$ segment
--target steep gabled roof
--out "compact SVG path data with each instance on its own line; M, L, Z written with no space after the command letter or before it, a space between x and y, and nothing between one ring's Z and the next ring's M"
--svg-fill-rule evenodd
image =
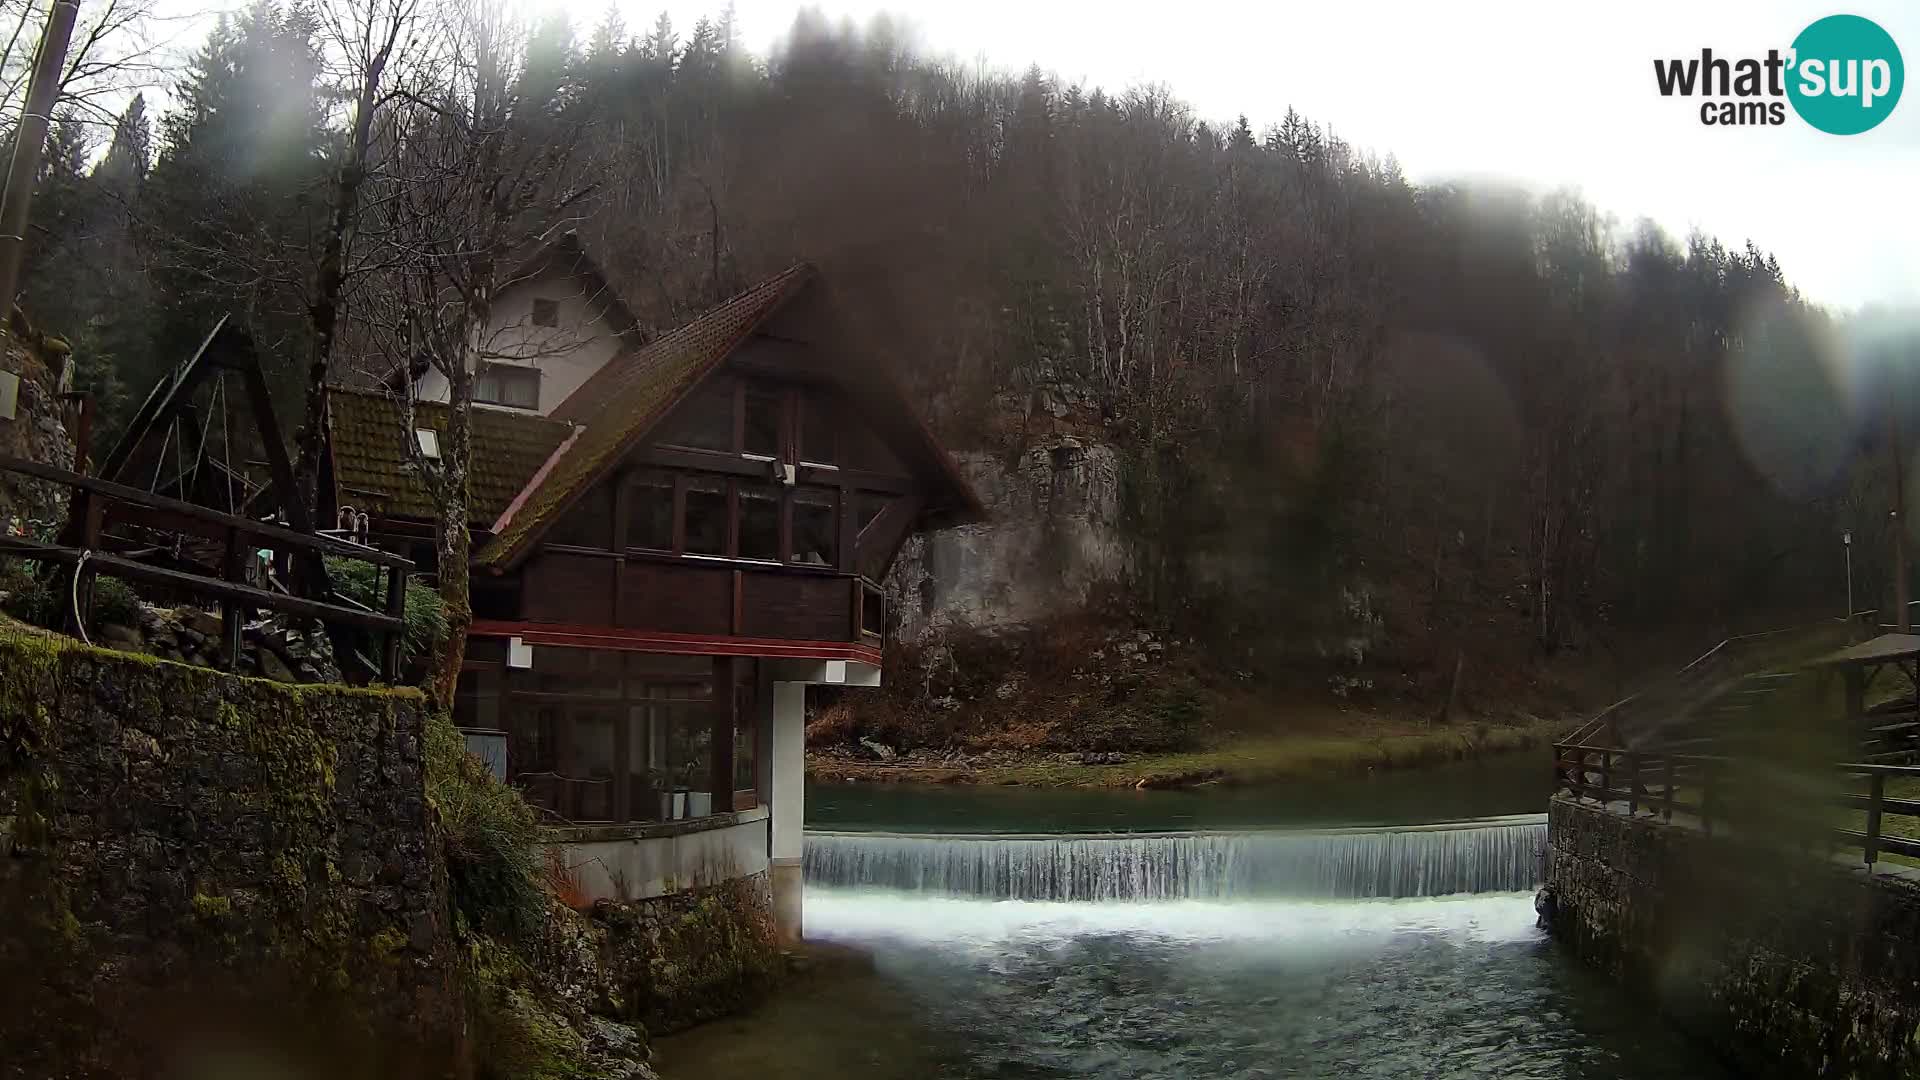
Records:
M402 401L383 392L329 387L329 440L339 500L378 516L432 520L438 512L416 468L406 440L413 437ZM469 476L470 522L491 525L574 430L570 425L534 415L477 407L473 411L473 456ZM413 428L431 428L444 439L449 407L438 403L414 403Z
M611 280L601 263L593 258L576 232L570 230L538 240L509 260L511 269L504 286L530 279L546 272L566 273L580 280L589 308L597 306L620 339L630 340L638 328L638 322L615 283Z
M584 431L494 525L497 535L475 558L481 564L501 569L514 563L578 498L635 447L656 422L813 277L812 267L802 262L758 284L677 329L609 362L555 411L555 417L585 422Z

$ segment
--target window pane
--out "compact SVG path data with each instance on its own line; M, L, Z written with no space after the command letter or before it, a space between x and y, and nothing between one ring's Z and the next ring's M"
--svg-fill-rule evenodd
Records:
M630 814L633 820L644 821L662 820L668 809L662 805L662 795L670 790L664 759L665 743L665 729L654 721L653 710L643 705L631 705L627 711L630 729L628 755Z
M736 790L756 789L757 777L755 762L756 743L754 726L751 720L752 710L743 711L740 725L736 728L734 753L735 773L733 785Z
M502 728L501 717L502 678L500 669L489 668L463 671L458 680L453 711L454 722L458 727L498 730Z
M738 556L742 558L779 559L779 521L781 490L777 485L741 481L739 486L741 519Z
M794 505L792 562L828 566L836 565L838 530L837 493L830 489L801 488L796 491Z
M713 802L707 790L711 779L711 718L704 709L660 708L655 710L655 718L664 718L666 727L665 754L671 797L667 813L674 818L704 816L713 812Z
M702 387L676 411L663 430L661 443L679 446L720 451L731 451L734 446L733 382L719 378Z
M537 369L501 364L484 364L475 379L474 399L477 403L501 405L518 408L538 409L539 373Z
M503 382L503 404L513 407L528 409L537 409L539 405L539 376L537 371L526 369L511 369L512 373Z
M661 550L672 550L673 477L670 473L649 471L638 476L629 492L629 516L626 542L628 547Z
M693 554L724 555L727 536L727 503L724 481L702 479L690 481L686 495L686 551Z
M548 543L603 549L610 549L612 545L612 521L611 488L603 484L590 490L568 511L548 536Z
M745 447L745 452L777 457L781 450L781 424L783 397L779 392L749 388L745 404Z
M536 298L532 303L532 321L535 326L546 327L557 327L559 322L559 306L557 300Z
M829 401L822 395L809 392L801 397L799 458L804 461L823 464L837 464L836 447L836 427L833 410Z
M559 779L556 774L556 746L561 714L558 706L529 707L523 704L516 709L510 721L508 754L509 782L520 789L529 804L556 814L562 813Z
M885 618L885 606L884 593L875 589L863 589L862 604L862 632L881 636L884 632Z
M613 818L614 730L616 713L611 709L574 707L572 729L572 755L567 777L569 791L573 804L572 819L586 821L605 821Z

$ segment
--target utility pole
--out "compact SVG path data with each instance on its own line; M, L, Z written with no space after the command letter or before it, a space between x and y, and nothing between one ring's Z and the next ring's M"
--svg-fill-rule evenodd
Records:
M1853 583L1851 563L1851 530L1843 531L1842 541L1845 558L1846 580L1846 607L1845 620L1850 624L1854 614L1854 602Z
M54 0L35 57L34 66L0 205L0 320L10 316L13 302L17 294L32 195L50 123L50 114L59 93L62 71L77 13L77 0Z
M1911 632L1904 504L1904 465L1900 437L1900 418L1897 412L1889 420L1889 438L1893 459L1893 488L1891 516L1892 520L1896 615L1895 625L1897 632L1904 634Z

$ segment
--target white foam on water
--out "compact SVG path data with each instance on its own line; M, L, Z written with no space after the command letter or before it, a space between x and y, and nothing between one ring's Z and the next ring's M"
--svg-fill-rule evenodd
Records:
M1141 903L1015 901L963 898L878 890L810 889L804 901L804 933L810 938L854 943L992 947L1027 943L1044 944L1103 934L1197 945L1234 944L1318 946L1383 942L1408 934L1431 935L1469 945L1537 940L1532 895L1526 892L1487 893L1437 898L1340 901L1173 901Z

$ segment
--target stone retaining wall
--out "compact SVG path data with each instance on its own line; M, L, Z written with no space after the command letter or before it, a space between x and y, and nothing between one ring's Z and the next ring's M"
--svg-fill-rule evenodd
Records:
M1550 804L1546 882L1538 903L1554 935L1590 966L1654 1000L1664 1015L1716 1049L1747 1076L1920 1077L1920 893L1920 875L1885 870L1874 876L1812 854L1759 846L1559 797Z
M183 1067L197 1054L247 1052L261 1074L299 1074L274 1062L314 1052L338 1075L436 1076L426 1063L451 1061L443 1035L458 1029L449 972L446 882L425 797L423 742L426 705L418 693L275 684L86 646L12 625L0 625L0 990L0 1076L138 1076Z
M651 1034L665 1034L753 1006L774 987L785 965L774 931L769 882L765 871L703 887L631 902L599 901L588 912L553 911L535 960L541 978L555 997L581 1012L639 1023Z

